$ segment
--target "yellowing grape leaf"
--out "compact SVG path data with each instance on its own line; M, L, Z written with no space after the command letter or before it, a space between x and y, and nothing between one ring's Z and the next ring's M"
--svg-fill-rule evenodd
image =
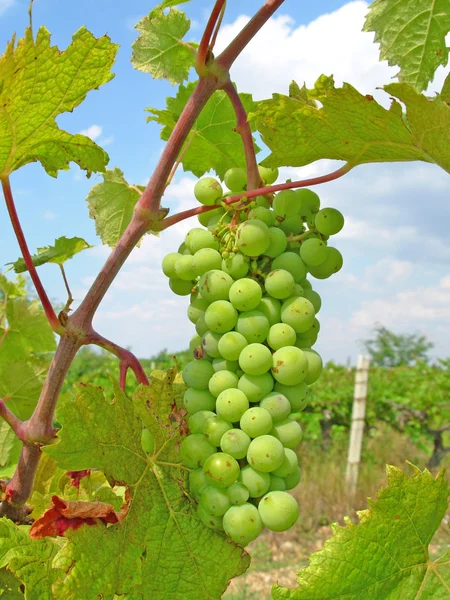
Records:
M449 49L446 45L445 38L450 29L450 0L376 0L370 4L363 31L375 31L375 41L380 43L380 60L387 60L390 65L397 65L401 67L398 77L401 81L412 84L419 92L425 89L433 78L436 70L439 66L447 64Z
M417 471L410 479L396 467L388 467L388 487L377 493L378 502L369 501L370 508L359 513L360 522L357 526L348 519L345 527L334 525L334 537L327 541L323 549L310 557L310 565L298 572L299 587L294 590L275 586L273 590L273 600L446 600L450 595L450 555L432 563L427 549L447 510L449 489L442 471L435 480L428 471Z
M96 231L104 244L115 247L132 218L135 205L145 187L129 185L125 179L123 173L119 168L112 170L107 170L103 175L103 182L97 184L92 187L86 199L89 207L89 216L95 220Z
M76 237L70 238L64 236L55 240L54 246L46 246L38 249L36 254L32 256L33 264L37 267L47 263L52 263L61 265L78 253L84 250L92 247L84 239ZM17 274L28 271L22 256L13 263L9 263Z
M435 162L450 172L449 158L440 151L432 152L424 137L412 133L403 117L401 105L394 100L389 111L379 105L372 96L364 96L346 82L341 88L336 88L332 77L322 75L317 81L313 90L309 90L307 96L296 94L295 98L275 94L272 99L263 101L258 106L257 111L250 116L272 153L262 164L269 166L302 166L324 158L346 161L351 167L365 163L421 160L427 162ZM447 135L440 110L427 107L429 117L434 120L425 122L426 130L431 132L438 125L441 134ZM406 94L407 85L401 88L391 88ZM319 101L322 106L311 104L311 100ZM385 90L390 91L391 86L387 86Z
M236 116L226 93L222 91L216 91L206 104L188 136L182 158L182 164L185 171L190 171L199 178L211 169L215 170L219 177L223 178L226 170L232 167L245 167L245 157L241 140L239 134L234 131L236 124ZM195 88L196 83L190 83L186 86L181 85L175 98L167 97L167 106L165 110L149 108L147 110L151 115L147 120L156 122L163 126L161 132L161 138L167 141L183 109ZM254 111L257 105L252 99L251 94L239 94L247 112ZM260 149L255 145L257 152Z
M76 400L64 404L57 416L63 427L58 435L60 442L45 448L45 452L54 459L60 468L74 470L94 468L102 470L110 482L127 486L131 499L129 511L122 524L94 527L83 527L73 532L67 532L68 542L54 559L53 567L61 572L54 586L54 595L65 600L93 600L101 597L105 600L112 600L115 594L133 598L165 598L175 600L220 598L230 578L240 574L247 568L249 560L246 553L223 536L205 527L197 517L194 504L188 493L188 471L180 463L178 448L182 439L180 417L175 401L185 387L174 382L174 371L152 376L151 387L140 386L131 401L116 386L114 399L111 403L105 399L100 388L78 384ZM140 442L143 421L155 436L155 452L148 456L143 450Z
M12 298L24 296L26 295L26 278L22 276L17 278L13 281L9 280L0 272L0 297L4 303L4 297ZM2 309L0 309L0 320L2 313Z
M108 82L113 76L111 72L118 46L111 43L108 37L96 38L85 28L81 28L73 37L72 42L66 50L61 52L55 47L50 46L50 35L45 27L40 27L35 41L29 27L15 47L15 38L8 45L6 51L0 58L0 177L5 177L27 163L39 161L50 175L55 176L59 170L68 169L71 161L75 162L90 175L94 171L103 171L109 159L107 154L89 138L80 134L73 135L58 128L55 118L62 113L71 111L81 103L88 92Z
M171 7L181 2L166 1L152 10L147 16L140 20L136 27L140 35L133 44L132 64L136 69L149 73L153 77L158 79L165 78L172 84L179 84L188 78L189 72L194 65L197 44L185 42L183 38L190 29L190 21L184 13ZM168 13L163 11L169 7Z

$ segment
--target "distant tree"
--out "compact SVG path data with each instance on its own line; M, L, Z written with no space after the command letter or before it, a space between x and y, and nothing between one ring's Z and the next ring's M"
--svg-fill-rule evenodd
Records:
M429 342L426 337L417 333L409 334L396 334L381 325L378 324L374 327L373 338L365 340L363 344L371 359L371 363L375 366L389 367L410 366L420 361L429 362L428 352L433 347L433 343Z

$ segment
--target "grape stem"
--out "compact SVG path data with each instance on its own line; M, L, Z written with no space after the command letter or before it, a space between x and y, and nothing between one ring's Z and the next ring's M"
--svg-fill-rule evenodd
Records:
M207 63L219 29L223 16L224 8L225 10L226 0L217 0L208 21L201 39L196 58L196 71L200 77L207 75L208 71Z
M239 95L235 87L229 79L222 87L228 96L231 102L235 112L237 120L236 130L241 137L244 149L247 169L247 190L253 190L260 187L261 183L261 179L259 174L254 143L252 133L247 118L247 114Z
M11 428L17 437L21 440L21 431L22 421L16 417L10 409L6 406L5 399L0 399L0 415Z
M354 167L347 162L343 167L328 174L313 178L268 186L237 194L229 197L223 200L223 204L229 205L237 202L244 198L249 200L260 195L264 195L271 194L278 191L289 189L297 189L316 185L335 180L349 172ZM213 206L199 206L176 214L165 218L159 224L158 230L162 231L170 227L175 224L193 216L201 214L218 207Z
M42 304L48 321L53 331L60 335L64 332L64 328L58 319L45 290L33 262L21 225L15 205L10 183L9 177L1 178L2 187L7 209L10 217L11 223L19 245L24 261Z

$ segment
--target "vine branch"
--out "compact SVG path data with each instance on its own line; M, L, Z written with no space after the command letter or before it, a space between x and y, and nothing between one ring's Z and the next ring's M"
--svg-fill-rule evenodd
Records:
M199 45L196 61L196 69L199 76L204 76L207 72L207 63L209 58L211 47L213 44L222 20L224 9L226 4L226 0L217 0L208 21ZM211 43L211 38L214 41Z
M20 440L21 437L21 431L22 421L7 407L4 399L0 399L0 415L11 428L15 434Z

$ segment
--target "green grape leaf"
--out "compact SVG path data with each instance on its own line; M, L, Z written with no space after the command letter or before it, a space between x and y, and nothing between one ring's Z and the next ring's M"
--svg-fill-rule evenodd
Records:
M431 563L428 552L428 546L446 512L449 487L445 480L443 471L435 478L427 471L418 470L410 479L396 467L387 467L388 487L378 491L377 502L369 501L370 508L359 513L360 522L357 526L348 519L345 527L334 525L334 537L327 541L323 549L311 556L309 565L298 573L299 588L292 590L275 586L273 590L273 600L362 600L443 600L447 598L450 587L450 568L448 557Z
M129 185L125 179L122 171L116 167L114 170L107 170L103 175L103 182L97 184L92 187L86 199L89 207L89 216L95 220L96 232L104 244L115 247L132 218L135 205L141 195L144 187Z
M70 238L64 236L55 240L54 246L46 246L38 249L37 254L32 256L34 266L37 267L47 263L52 263L61 265L78 253L86 249L93 248L84 239L76 237ZM9 263L17 274L28 271L22 256L13 263Z
M190 0L163 0L156 8L163 10L171 7L176 6L190 2Z
M0 298L4 299L4 295L10 298L25 296L27 292L26 289L26 278L22 276L23 277L18 277L13 281L9 280L0 272Z
M450 0L416 0L412 2L408 0L376 0L370 4L363 31L375 31L375 41L380 43L380 59L388 61L389 65L400 65L399 79L414 86L419 92L425 89L433 78L436 70L439 66L447 64L449 49L446 45L445 38L450 29Z
M16 359L23 357L28 358L31 353L40 353L51 352L55 350L56 346L55 336L38 301L31 302L25 298L17 298L7 302L6 311L7 326L3 328L0 327L0 346L2 354L6 356L7 360Z
M18 526L5 518L0 518L0 569L7 567L9 571L25 585L25 600L54 600L51 589L56 574L51 567L52 561L61 545L50 539L32 540L29 535L29 527Z
M0 600L24 600L24 595L20 589L21 582L11 573L5 569L0 569Z
M206 104L191 131L182 152L182 164L185 171L190 171L199 177L213 168L221 179L230 167L245 167L245 157L243 147L238 133L234 131L236 124L236 117L231 104L225 92L221 91L216 91ZM195 88L196 83L190 83L185 86L181 85L176 97L168 97L165 111L151 108L145 109L152 115L146 120L154 121L163 126L161 132L161 138L167 141L186 104ZM257 106L250 94L239 94L247 112L255 111ZM255 148L258 153L259 149L255 144Z
M450 104L450 73L449 73L446 78L443 85L440 95L440 99L448 104Z
M45 27L40 27L35 42L29 27L15 48L15 38L8 45L6 51L0 58L0 104L2 108L0 115L0 177L5 177L25 164L39 160L49 175L56 176L59 170L67 169L72 161L88 172L88 176L95 171L103 171L109 159L105 151L86 136L79 134L73 135L58 128L55 119L62 113L71 111L84 100L88 92L108 82L113 76L111 72L118 46L111 43L109 37L95 38L84 26L74 34L71 45L63 52L50 45L50 34Z
M33 411L42 388L43 382L43 377L47 371L47 367L39 367L35 365L28 359L24 359L15 361L11 360L2 352L0 355L0 397L6 400L8 406L16 416L23 420L29 418Z
M448 171L448 158L429 152L430 148L418 136L414 136L404 121L400 104L394 100L389 111L379 105L372 96L363 96L354 88L345 82L341 88L336 88L332 77L322 75L307 96L300 99L277 94L259 104L256 112L250 115L263 139L273 153L261 163L267 166L302 166L324 158L346 161L351 167L366 163L422 160L428 162L435 162ZM322 107L309 103L311 99L320 101Z
M62 425L58 443L45 448L45 452L54 459L60 468L74 470L97 468L104 472L109 482L127 486L130 502L128 514L121 525L86 527L67 533L69 541L55 559L54 567L62 570L55 587L63 600L93 600L99 597L109 600L116 594L132 598L170 598L174 600L219 598L231 577L239 575L247 568L249 560L245 552L205 526L197 519L194 505L188 494L188 471L180 465L178 450L182 437L182 422L175 398L182 393L184 385L175 383L173 369L161 378L152 377L151 387L139 387L131 401L115 385L115 397L112 402L105 400L101 388L78 384L75 400L64 405L58 413L58 419ZM155 453L149 456L142 450L141 437L143 421L155 436Z
M179 84L186 80L195 62L195 51L197 44L185 42L183 38L190 29L190 19L181 11L169 7L180 3L170 2L164 2L153 10L136 25L139 35L133 44L132 63L135 69L148 73L154 78L159 79L164 78L173 84ZM165 8L169 8L168 13L163 13Z
M0 478L9 478L17 463L22 445L11 428L3 419L0 423Z
M393 83L384 87L385 90L405 104L407 123L412 133L414 144L424 150L434 161L448 172L450 172L450 155L448 151L450 136L450 106L438 96L432 99L426 97L407 84Z

